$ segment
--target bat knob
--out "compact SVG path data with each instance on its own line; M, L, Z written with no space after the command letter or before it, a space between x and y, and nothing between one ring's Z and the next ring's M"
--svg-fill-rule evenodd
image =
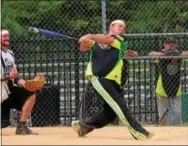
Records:
M39 30L38 29L33 27L29 27L28 30L30 32L35 33L39 33Z

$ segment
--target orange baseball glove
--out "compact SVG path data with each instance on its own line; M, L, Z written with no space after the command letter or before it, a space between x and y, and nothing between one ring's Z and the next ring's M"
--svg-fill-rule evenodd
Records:
M33 78L35 79L27 80L26 80L25 84L25 88L30 91L35 91L41 89L44 85L45 79L43 73L37 73L35 77Z

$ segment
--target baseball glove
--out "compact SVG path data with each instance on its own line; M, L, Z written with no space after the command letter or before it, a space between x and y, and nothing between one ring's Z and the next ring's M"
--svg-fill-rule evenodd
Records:
M165 56L180 56L180 54L181 54L179 50L174 48L168 48L170 49L165 49L161 51L163 52Z
M25 84L25 88L30 91L35 91L41 89L44 85L45 79L43 73L37 73L35 77L34 78L30 80L26 80Z
M126 52L125 50L124 56L139 56L138 52L137 52L133 50L127 50Z

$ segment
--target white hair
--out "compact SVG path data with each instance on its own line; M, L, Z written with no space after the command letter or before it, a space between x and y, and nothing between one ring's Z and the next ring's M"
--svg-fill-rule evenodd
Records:
M5 29L2 29L1 31L1 35L4 35L9 34L9 31Z

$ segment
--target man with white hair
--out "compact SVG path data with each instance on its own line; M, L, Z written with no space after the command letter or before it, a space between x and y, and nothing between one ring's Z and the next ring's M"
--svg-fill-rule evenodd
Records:
M95 129L103 127L114 121L117 116L123 124L123 125L127 127L133 138L138 139L145 139L149 138L153 135L150 133L141 126L132 115L129 110L126 103L121 95L121 91L120 88L122 76L123 60L123 56L138 56L137 51L127 50L127 43L125 40L124 35L126 27L124 21L120 20L114 20L110 25L108 34L102 35L104 34L88 34L83 36L79 39L80 45L80 50L84 52L86 51L90 51L90 60L87 67L86 72L86 77L89 81L97 95L99 99L100 97L104 101L103 110L95 115L91 117L84 120L73 121L72 124L73 129L77 132L80 137L84 136Z
M8 49L9 45L9 32L8 30L3 28L2 30L1 28L1 77L0 75L1 81L1 128L4 128L10 125L10 109L16 109L20 111L21 111L21 118L18 124L17 123L16 134L19 135L35 135L39 134L32 131L26 126L26 122L31 112L35 102L35 93L33 92L28 91L25 87L25 80L22 79L17 70L16 67L15 61L14 54L11 50Z

